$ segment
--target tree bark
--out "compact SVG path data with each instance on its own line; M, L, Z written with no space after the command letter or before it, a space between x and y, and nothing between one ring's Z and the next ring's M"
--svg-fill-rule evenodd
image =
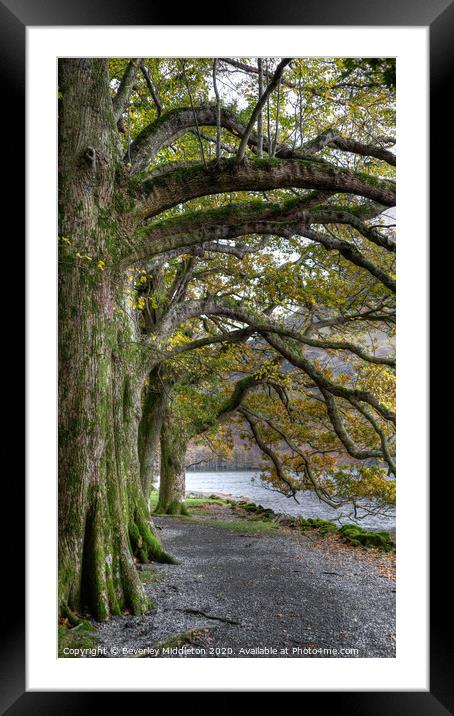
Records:
M141 483L144 497L148 505L153 487L160 473L160 438L163 421L169 402L168 394L155 369L150 374L148 384L145 388L142 403L142 414L139 426L139 440L138 444L139 452Z
M161 432L161 458L159 498L156 512L162 514L188 514L184 503L185 495L185 460L188 440L169 410L164 419Z
M153 559L170 560L153 533L140 487L137 451L137 436L140 402L142 356L131 340L134 328L123 301L124 283L114 268L119 244L129 232L118 190L119 157L115 122L105 59L80 59L60 60L59 81L62 96L59 121L59 227L60 237L59 276L59 608L62 613L87 611L100 621L126 609L135 614L144 613L150 606L133 562Z
M273 158L261 160L254 158L238 164L236 160L224 159L208 163L206 168L199 164L188 166L183 162L182 168L173 168L145 179L141 186L143 219L154 217L179 204L198 197L226 193L232 191L267 191L273 189L296 188L326 191L357 195L386 206L395 206L395 184L388 180L376 178L363 173L353 173L321 161Z
M258 115L257 128L257 155L260 160L263 156L263 111L261 110ZM258 86L258 96L260 102L263 94L263 62L262 58L258 58L258 73L259 77Z

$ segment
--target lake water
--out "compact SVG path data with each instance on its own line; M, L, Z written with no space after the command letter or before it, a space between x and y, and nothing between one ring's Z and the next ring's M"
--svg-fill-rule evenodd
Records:
M271 490L260 481L259 473L250 472L186 472L186 491L206 494L219 493L225 493L237 498L246 497L253 502L272 509L276 512L308 518L321 518L342 524L346 522L355 522L368 529L384 529L394 531L395 527L395 510L388 515L368 516L356 521L352 513L352 508L348 506L337 510L322 502L313 493L307 492L297 493L298 503L293 499Z

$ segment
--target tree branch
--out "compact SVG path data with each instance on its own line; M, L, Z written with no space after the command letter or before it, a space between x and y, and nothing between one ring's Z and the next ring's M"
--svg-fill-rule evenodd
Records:
M219 58L222 62L229 65L241 70L241 71L253 74L259 74L259 68L233 59L234 58ZM292 89L297 86L295 82L286 79L281 82ZM271 78L273 77L273 73L264 69L263 73L266 77ZM263 62L263 58L259 58L260 61Z
M118 89L117 92L112 101L115 120L117 123L123 113L133 87L135 81L138 68L141 60L137 58L134 58L129 61Z
M124 265L145 260L160 254L167 254L184 247L189 250L193 246L204 244L216 251L223 251L222 246L219 242L234 239L251 234L266 236L281 236L288 239L299 235L321 244L329 251L336 250L348 261L366 270L393 292L395 292L395 280L369 259L351 243L327 234L314 231L308 226L312 219L321 220L323 216L307 213L307 207L311 205L312 196L296 200L292 200L279 205L263 202L251 202L223 207L187 216L183 216L150 225L150 233L137 244L133 253L129 253L123 260ZM238 250L226 245L224 251L242 257ZM348 221L355 222L352 214ZM361 228L365 229L360 221Z
M174 109L161 115L142 130L131 145L132 173L143 171L152 164L159 150L168 145L188 131L195 131L195 127L207 126L220 126L241 140L245 137L247 130L235 113L228 109L222 107L219 118L217 105L206 105L197 107L183 107ZM347 151L366 156L372 156L395 165L395 155L378 146L365 144L357 140L340 137L330 128L317 137L309 141L298 151L284 144L276 146L275 157L282 159L310 159L325 146L334 146L343 151ZM260 142L259 136L252 127L246 142L255 152ZM270 155L271 149L271 140L263 137L262 149Z
M252 113L245 131L241 140L236 159L237 163L242 162L250 136L258 117L266 101L278 84L282 75L284 68L290 63L292 58L284 58L278 65L272 78L269 84L257 103L256 104Z
M297 446L284 430L273 421L267 417L253 413L248 407L244 407L238 412L247 413L253 415L259 420L264 422L283 438L286 443L291 450L302 458L305 468L305 474L312 486L318 498L322 501L334 508L338 508L340 503L332 500L326 492L317 482L313 474L308 456Z
M337 436L350 455L355 458L363 460L372 457L384 457L381 450L369 448L365 449L358 447L349 435L345 427L337 406L334 396L324 388L319 388L322 394L325 402L328 416Z
M327 378L302 354L297 352L275 334L268 333L264 336L269 344L273 347L291 363L297 367L301 368L314 382L319 389L325 388L331 394L348 400L350 398L367 403L374 407L381 416L394 424L396 419L395 413L377 400L373 394L368 391L359 389L352 389L334 383Z
M298 331L294 330L283 322L278 322L258 312L249 311L241 305L230 305L210 299L201 299L188 301L175 305L163 318L160 325L156 326L156 332L161 335L169 336L180 325L191 318L203 315L220 315L247 324L251 330L260 334L288 360L293 363L293 350L286 344L280 344L278 349L272 342L278 336L289 338L301 344L326 350L336 350L350 352L367 362L379 365L395 366L395 359L391 357L382 357L369 354L359 346L345 341L320 340L311 338ZM305 370L313 365L302 354L298 353L298 366ZM321 386L325 385L324 378L317 370L314 374L308 373L313 379L318 378L322 379ZM363 399L358 396L348 393L340 393L339 397ZM330 389L329 380L325 388ZM199 342L199 346L209 344ZM189 349L183 345L184 351ZM283 346L287 352L283 351Z
M258 421L248 412L243 410L239 410L249 425L255 441L262 452L270 458L275 468L278 477L288 488L290 494L295 500L296 490L287 477L285 471L277 453L263 440L258 429Z
M140 68L144 77L149 91L156 108L158 119L162 113L162 105L160 101L157 93L155 89L151 80L149 69L143 62L140 64Z
M392 278L384 271L365 256L352 244L346 241L321 233L300 225L298 228L298 233L303 236L323 245L328 251L333 250L338 250L341 255L349 261L354 264L365 269L391 291L395 294L396 288L396 281Z
M230 158L209 162L206 169L201 165L174 169L144 181L139 189L144 197L142 204L142 215L145 220L179 204L198 197L236 191L264 191L274 189L293 188L314 189L331 192L354 194L387 206L395 206L395 184L389 180L372 178L365 174L355 173L323 163L301 160L255 160L238 163Z
M357 216L345 210L338 210L327 207L311 212L310 219L310 223L319 224L347 224L353 227L367 239L377 245L391 252L396 252L396 245L395 241L382 234L369 226Z

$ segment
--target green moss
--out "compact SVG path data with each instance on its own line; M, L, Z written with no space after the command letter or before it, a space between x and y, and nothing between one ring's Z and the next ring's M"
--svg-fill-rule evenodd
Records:
M144 181L147 177L147 173L146 170L142 170L128 177L128 192L129 196L134 197L136 196L137 191L141 186Z
M159 501L155 509L155 513L158 514L177 516L187 516L189 513L185 502L174 499L171 503L167 505L160 502Z
M333 523L325 520L314 518L307 519L301 518L297 518L297 524L302 530L311 529L315 529L319 530L321 534L333 533L338 532L344 539L344 540L352 546L363 546L367 548L377 548L384 551L390 551L394 549L394 545L389 534L384 531L377 532L373 531L367 531L356 524L347 524L340 528Z
M389 533L382 531L366 531L359 526L354 524L348 524L339 529L339 533L343 536L345 540L353 546L363 546L367 548L376 548L385 551L391 551L395 549L394 543L392 541Z
M151 226L152 230L166 229L166 231L172 229L176 232L185 230L185 226L203 224L228 222L231 218L237 220L240 216L246 220L249 216L253 221L257 214L263 214L270 220L276 217L281 217L300 205L302 200L298 197L278 203L268 203L258 200L254 200L205 209L201 211L186 211L183 216L170 217L160 221L155 221ZM146 235L150 232L150 226L137 230L137 236Z
M299 526L303 529L317 529L323 534L330 532L337 532L338 530L337 526L333 523L328 521L316 518L308 518L310 519L299 518L298 522Z
M202 507L205 505L215 504L220 505L226 505L230 503L217 497L211 497L207 498L188 498L184 501L187 508L193 508Z
M263 519L272 519L275 515L274 511L270 509L261 509L258 513L262 520Z
M395 191L396 187L395 183L391 180L379 177L369 174L362 172L355 172L355 176L356 176L366 183L372 186L380 187L384 189L388 189L391 191Z
M143 543L142 536L141 538L140 532L136 523L134 522L130 522L129 527L129 535L131 550L135 556L136 551L142 547Z
M118 222L113 213L111 209L98 208L98 213L97 222L99 227L106 233L113 237L117 238L118 226Z
M69 624L73 627L77 626L81 623L81 619L64 603L61 608L61 615L68 620Z
M122 610L114 587L113 582L110 578L107 582L108 595L109 597L110 611L112 615L118 616L122 614Z
M139 577L142 582L146 584L158 582L162 580L164 575L160 572L155 570L147 569L139 572Z
M85 620L80 620L78 625L73 627L67 625L59 624L58 629L58 658L76 658L81 657L80 650L85 649L95 649L97 644L96 635L96 629L93 624ZM76 650L76 654L64 653L67 649Z
M354 524L347 524L340 528L340 533L344 535L349 534L354 535L362 532L362 528L358 525Z
M177 500L174 500L169 506L168 510L168 514L173 515L187 515L189 514L186 506L185 503Z
M129 525L129 537L132 553L135 558L142 563L147 563L151 561L155 561L163 563L176 563L175 559L165 551L156 535L152 531L146 520L139 518L138 522L132 520Z
M251 160L257 167L265 168L269 167L282 166L282 160L274 157L266 157L260 158L256 156Z
M93 487L90 502L93 506L87 517L85 529L82 563L82 573L81 596L82 607L87 608L97 621L103 621L108 618L110 609L108 591L109 575L106 574L106 566L103 529L104 525L104 515L101 507L102 501L97 489Z
M241 508L244 509L245 511L252 512L256 512L258 511L258 507L253 503L247 503Z
M125 597L125 602L130 612L134 615L140 615L146 613L154 608L154 603L145 593L141 584L139 589L129 580L125 580L125 585L124 589Z
M136 203L133 194L133 192L129 191L126 193L122 191L118 191L114 194L113 201L113 205L116 211L120 215L129 213L133 211L135 207ZM118 236L117 239L118 242Z
M145 180L142 184L142 189L146 192L150 192L155 187L165 186L168 182L170 178L171 184L180 183L184 184L189 180L196 181L198 175L204 176L212 168L214 167L209 165L207 170L203 165L193 165L171 169L163 174L155 176Z

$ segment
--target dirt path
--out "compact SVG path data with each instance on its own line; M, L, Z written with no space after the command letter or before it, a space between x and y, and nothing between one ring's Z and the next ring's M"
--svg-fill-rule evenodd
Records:
M328 538L320 539L302 535L249 532L238 523L233 530L217 525L215 520L205 523L170 517L154 518L164 545L179 561L179 565L153 565L152 570L143 572L144 579L150 578L146 588L157 608L143 617L117 617L98 629L99 644L107 649L107 656L234 657L395 657L395 583L389 570L389 556L341 545ZM173 652L155 652L157 645L173 647ZM359 651L339 653L341 649L355 649ZM321 653L319 649L338 650Z

